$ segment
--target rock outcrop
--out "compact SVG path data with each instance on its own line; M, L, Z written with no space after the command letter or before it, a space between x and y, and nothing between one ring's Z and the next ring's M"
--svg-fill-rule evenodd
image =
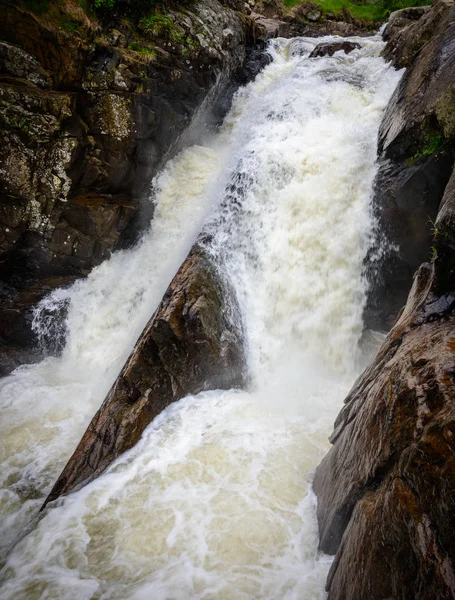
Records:
M411 244L425 248L432 243L432 261L423 263L418 269L406 304L372 364L357 381L336 421L331 440L333 447L316 470L314 486L318 499L318 516L321 550L336 555L329 573L327 587L329 600L382 600L386 599L447 600L455 598L455 547L452 540L455 521L455 172L451 172L452 160L448 150L453 135L448 124L448 98L452 94L454 50L454 3L443 0L424 12L422 26L432 20L438 24L412 61L388 108L381 131L381 145L392 161L410 154L433 130L443 137L445 147L421 157L419 165L392 164L388 176L388 202L397 202L397 235L409 236L408 260L413 259ZM428 240L420 237L422 214L412 208L413 196L420 198L425 187L425 201L434 215ZM406 32L419 25L406 24ZM433 163L444 160L444 168Z
M411 598L417 600L449 600L455 596L455 549L452 538L455 521L455 281L454 273L455 241L455 174L446 191L437 222L438 232L436 243L438 256L432 265L424 263L418 271L405 309L384 343L377 357L356 383L337 419L331 441L334 445L317 470L313 485L318 497L318 515L321 549L336 556L328 578L329 600L355 599Z
M384 51L384 57L392 60L395 66L408 66L388 106L380 129L379 140L380 168L376 183L373 204L378 223L376 243L373 252L377 261L370 261L368 266L370 283L369 301L365 317L367 327L388 331L393 323L408 294L414 272L422 261L430 260L434 222L444 190L450 176L454 157L455 133L455 53L453 49L455 42L455 5L453 0L438 0L431 9L416 12L424 15L418 20L413 20L401 30L392 25L402 17L397 12L390 26L390 39Z
M204 390L240 387L245 384L245 367L242 329L234 295L227 287L203 247L196 244L170 285L161 303L144 330L136 346L104 402L92 421L78 446L48 497L46 503L80 488L100 475L119 455L135 445L148 424L169 404L189 394L196 394Z
M333 56L337 51L342 51L348 54L353 51L361 48L361 45L355 42L345 41L338 42L324 42L317 45L310 54L308 58L314 58L328 56Z
M0 311L0 332L9 332L0 339L0 347L18 359L22 351L27 361L36 342L31 326L30 309L24 302L25 297L38 301L49 289L50 282L84 276L117 248L130 244L153 217L153 208L148 199L150 182L169 154L185 142L183 138L191 122L210 107L215 107L215 120L227 108L234 81L244 82L258 72L250 63L246 72L242 71L249 44L254 48L255 38L266 35L243 11L243 2L200 0L184 6L177 0L168 4L164 13L150 4L120 0L119 15L114 11L96 16L76 3L50 0L44 12L33 13L26 2L1 2L0 7L0 167L0 273L3 302ZM20 315L20 327L10 324L11 314ZM10 361L6 361L2 370L8 372ZM31 286L38 293L26 294ZM216 109L219 98L223 109Z

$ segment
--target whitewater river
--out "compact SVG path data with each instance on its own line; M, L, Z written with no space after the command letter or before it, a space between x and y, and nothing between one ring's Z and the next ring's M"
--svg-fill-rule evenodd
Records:
M2 599L201 600L235 599L316 600L325 598L324 583L331 558L319 553L314 494L311 490L311 474L328 448L327 438L346 393L368 359L369 350L360 343L365 292L361 269L373 226L369 206L375 169L376 141L381 114L400 76L379 57L383 44L378 36L359 40L363 49L329 58L307 58L318 39L274 40L269 48L274 60L251 84L240 90L219 133L174 157L154 183L155 216L149 230L135 249L118 253L68 290L56 292L45 303L48 310L67 302L66 343L62 356L21 368L1 381L0 480ZM120 459L101 478L38 515L39 508L116 377L142 329L204 224L214 233L212 250L237 291L246 338L250 384L249 390L212 391L184 399L170 407L149 426L139 444ZM36 328L53 326L37 313Z

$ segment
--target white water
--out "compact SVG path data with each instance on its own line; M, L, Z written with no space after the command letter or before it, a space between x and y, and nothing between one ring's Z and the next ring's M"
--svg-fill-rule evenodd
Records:
M0 598L117 599L322 599L329 558L318 554L314 498L309 485L314 468L327 450L327 438L344 396L366 360L359 348L364 291L361 273L371 226L369 204L380 116L400 76L378 57L382 44L379 38L361 39L362 50L323 59L306 59L316 40L275 40L272 49L274 60L254 82L240 91L219 135L202 147L188 148L168 165L156 184L156 212L152 226L137 248L117 254L69 290L57 293L47 302L69 301L67 344L62 356L20 369L1 383L1 539L6 557ZM141 442L99 479L53 508L38 522L38 508L116 376L146 322L206 219L206 227L214 233L212 252L236 288L247 338L251 387L250 391L215 391L187 398L169 408L147 429Z

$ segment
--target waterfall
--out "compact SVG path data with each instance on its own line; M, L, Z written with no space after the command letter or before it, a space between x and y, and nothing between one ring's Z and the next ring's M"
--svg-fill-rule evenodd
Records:
M365 293L362 265L369 243L372 224L369 203L375 171L376 141L381 115L400 76L379 57L383 44L379 36L357 39L362 48L347 55L341 52L330 58L307 58L319 39L274 40L268 47L273 59L255 81L239 91L220 131L199 146L189 147L168 163L153 185L154 220L137 247L117 253L70 289L55 291L36 311L35 327L46 339L55 309L65 305L65 345L61 356L20 368L0 382L1 421L0 540L4 553L0 598L119 599L324 599L324 582L331 558L319 553L314 494L311 490L311 474L328 447L327 438L343 399L367 359L367 348L360 344ZM142 329L201 229L211 232L210 252L233 286L242 310L251 383L248 390L213 391L186 398L168 408L147 429L138 445L117 460L103 476L40 515L38 509L124 363Z

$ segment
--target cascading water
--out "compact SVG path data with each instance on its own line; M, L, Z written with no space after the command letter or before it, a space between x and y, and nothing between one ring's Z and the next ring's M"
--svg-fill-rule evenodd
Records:
M329 558L318 553L315 502L309 483L312 471L328 448L327 437L343 398L363 364L359 344L364 296L362 266L371 227L369 200L375 170L376 140L381 113L400 76L380 58L381 38L361 39L362 49L328 58L307 59L316 39L275 40L269 48L274 60L253 83L239 92L220 133L205 146L190 148L171 161L156 182L156 209L153 224L137 248L116 254L84 280L46 300L46 328L53 307L66 302L66 343L62 356L20 369L1 383L1 509L3 514L0 538L5 554L1 598L118 599L322 599ZM247 391L214 391L186 398L167 409L147 429L141 441L100 478L51 509L39 520L39 507L99 405L204 222L212 237L211 252L237 292L246 334L252 388Z

